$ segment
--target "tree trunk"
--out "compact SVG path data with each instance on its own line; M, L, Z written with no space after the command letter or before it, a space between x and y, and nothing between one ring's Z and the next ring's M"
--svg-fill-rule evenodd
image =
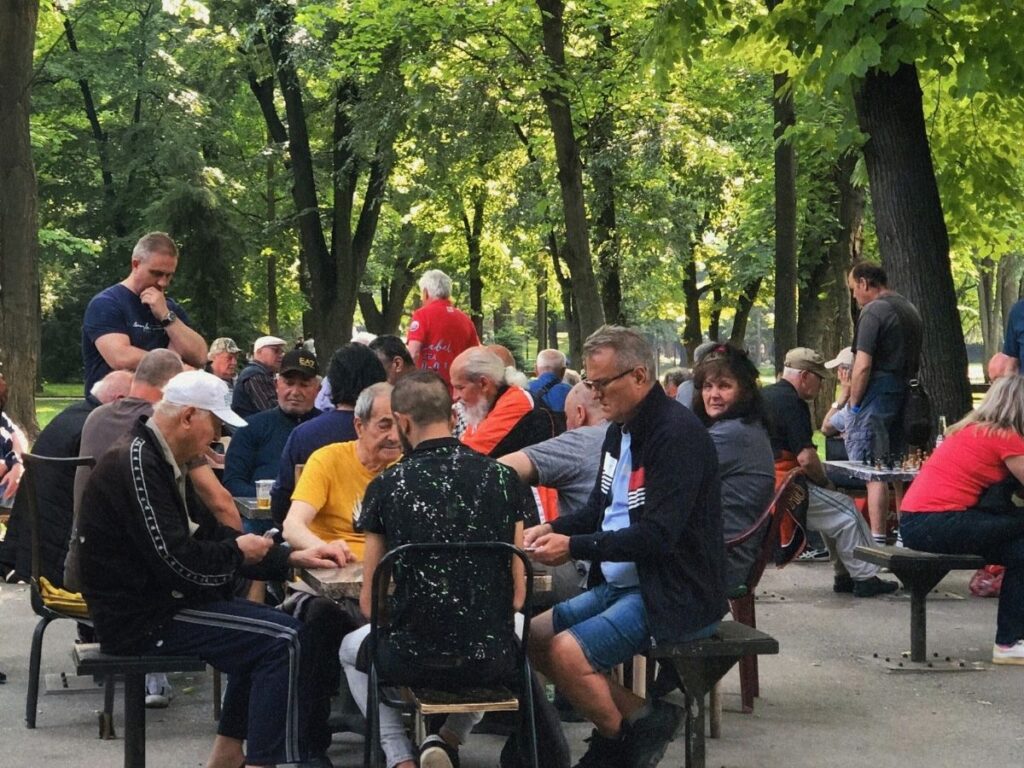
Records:
M571 275L571 288L580 335L585 338L604 323L604 313L591 260L579 147L575 136L569 97L563 85L567 80L565 62L563 18L564 4L561 0L536 0L541 14L544 53L551 71L541 89L541 96L547 111L553 136L565 227L565 242L561 257L565 260Z
M615 160L612 154L614 134L614 113L613 106L606 97L592 124L589 169L594 195L594 206L597 212L595 227L595 245L599 267L603 311L607 322L622 325L628 324L622 303L621 270L621 244L617 229L615 198ZM613 46L612 30L608 25L601 25L599 33L600 60L605 63L611 59Z
M536 298L536 337L538 345L538 351L546 347L548 336L548 279L546 269L541 268L537 277Z
M744 347L747 327L750 314L759 291L763 278L759 276L743 287L737 302L737 307L729 342L738 347ZM751 350L751 359L758 363L755 351Z
M0 144L4 149L0 153L0 356L9 390L6 412L33 437L39 431L35 413L34 393L40 353L40 310L38 260L37 188L30 139L30 95L38 2L27 0L0 0Z
M775 367L777 373L781 372L786 351L797 346L797 307L796 303L797 281L796 194L796 160L792 143L781 140L787 128L795 124L795 115L791 92L782 90L789 84L787 74L777 73L773 79L773 99L775 151L774 157L775 231L775 294L774 299L775 321ZM769 9L775 8L776 0L769 0Z
M834 311L835 342L838 350L851 345L853 332L853 311L855 307L847 285L847 276L851 266L862 259L863 233L863 224L865 205L865 195L863 190L853 185L852 175L859 156L851 153L841 158L834 171L836 186L839 191L838 224L838 234L830 250L830 259L832 274L828 304Z
M467 216L464 207L461 213L461 218L467 249L469 265L470 316L475 326L478 337L483 339L483 316L482 293L483 283L480 270L481 252L480 248L485 206L487 194L486 187L482 186L472 193L472 221Z
M718 342L720 341L721 331L722 293L720 287L714 287L712 290L712 307L709 314L708 335L709 340Z
M696 263L691 257L684 267L683 283L682 287L684 292L685 308L684 326L682 335L684 348L686 349L687 358L692 368L694 351L702 342L700 299L703 290L697 285Z
M1003 336L1003 331L999 316L999 310L996 292L997 270L996 264L989 256L981 260L979 267L979 278L977 286L979 309L979 317L983 342L983 363L987 361L1002 348Z
M1000 326L1004 331L1011 307L1021 298L1020 281L1021 266L1024 262L1024 254L1018 253L1011 253L1003 256L998 265L999 305Z
M871 137L864 148L880 252L892 287L920 308L926 323L921 358L923 380L931 395L935 412L955 421L971 407L966 353L949 258L949 242L931 158L923 114L922 95L915 66L903 64L893 75L871 71L855 96L859 125Z
M575 301L572 291L571 278L564 272L561 262L557 239L553 231L548 232L548 250L551 256L556 278L559 284L570 349L569 356L572 365L581 371L583 367L582 352L583 338L577 316Z
M278 316L277 269L277 257L274 251L270 250L267 257L267 272L266 277L268 320L268 330L271 335L280 336L280 332ZM266 164L266 186L267 218L268 224L272 225L276 220L276 199L274 187L275 173L275 162L273 156L268 156Z

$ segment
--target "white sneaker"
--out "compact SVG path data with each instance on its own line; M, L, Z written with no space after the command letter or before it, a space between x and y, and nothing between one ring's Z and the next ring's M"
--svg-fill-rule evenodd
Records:
M1018 665L1024 665L1024 638L1011 645L1007 646L996 644L993 647L993 653L992 662L995 664Z
M146 693L145 704L146 708L152 708L156 709L168 707L170 701L173 697L173 690L167 678L166 674L160 673L152 673L146 675Z

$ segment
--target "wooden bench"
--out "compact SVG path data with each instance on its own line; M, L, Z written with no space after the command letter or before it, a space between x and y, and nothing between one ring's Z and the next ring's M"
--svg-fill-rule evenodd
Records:
M714 635L709 638L680 644L657 646L648 655L659 663L673 667L685 693L685 723L684 764L686 768L705 768L705 698L719 680L742 658L767 654L778 654L779 642L762 631L734 621L723 621Z
M102 653L98 643L76 645L72 653L78 675L93 675L105 678L123 676L125 684L124 768L144 768L146 760L145 715L145 675L151 673L205 671L206 663L196 657L180 656L119 656ZM110 716L109 711L101 715L101 737L110 737L113 732L112 723L102 721Z
M926 633L926 599L931 590L952 570L975 570L986 565L984 558L973 555L956 555L921 552L904 547L874 545L855 547L855 556L864 561L888 568L911 593L911 661L925 663L927 654Z

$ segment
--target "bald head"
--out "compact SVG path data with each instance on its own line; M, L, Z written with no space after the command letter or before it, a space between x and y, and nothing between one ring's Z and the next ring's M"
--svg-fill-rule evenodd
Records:
M133 375L130 371L118 370L109 373L102 379L94 384L89 393L102 404L106 404L127 396L132 385Z
M580 382L573 387L567 395L565 402L566 423L567 429L574 429L584 426L591 426L603 423L605 419L600 403L593 393L584 383Z

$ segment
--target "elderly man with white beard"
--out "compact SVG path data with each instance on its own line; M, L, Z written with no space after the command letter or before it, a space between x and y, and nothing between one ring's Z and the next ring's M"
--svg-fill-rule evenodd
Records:
M495 353L484 347L473 347L457 355L451 366L451 382L454 399L462 403L464 415L468 425L460 438L465 445L493 458L508 454L555 436L555 430L549 414L535 407L534 399L524 388L507 383L506 366Z

